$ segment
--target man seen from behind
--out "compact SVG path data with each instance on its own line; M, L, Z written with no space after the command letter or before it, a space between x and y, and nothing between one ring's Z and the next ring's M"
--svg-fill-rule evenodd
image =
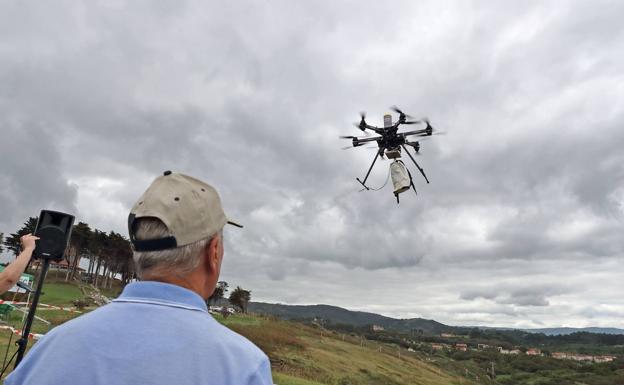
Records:
M223 227L229 222L223 211L218 193L211 185L185 175L167 171L154 181L134 205L128 219L129 235L134 248L134 260L140 281L127 285L120 296L109 304L51 330L35 345L16 369L5 381L5 385L26 384L59 385L63 384L125 385L152 384L201 385L272 385L270 366L267 356L251 342L220 324L208 313L205 300L211 295L218 281L223 257Z

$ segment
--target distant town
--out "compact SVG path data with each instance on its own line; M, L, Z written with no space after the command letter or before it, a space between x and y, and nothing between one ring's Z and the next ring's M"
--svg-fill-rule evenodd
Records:
M433 350L456 350L461 351L494 349L501 354L508 355L517 355L524 354L528 356L542 356L546 355L538 348L530 348L523 350L519 348L511 349L505 349L500 346L491 346L484 344L478 344L476 349L471 347L465 343L457 343L453 345L441 343L431 343L430 345ZM611 362L618 358L614 355L590 355L567 352L555 352L550 353L550 357L557 359L564 359L578 361L584 361L600 363ZM448 336L442 335L440 337L446 337Z
M430 343L430 346L433 351L461 351L466 352L470 350L476 351L493 350L503 355L548 356L555 359L568 360L583 362L605 363L614 361L619 357L616 355L597 355L583 354L572 352L558 352L544 353L541 349L532 347L526 348L519 347L511 349L506 349L501 346L493 346L486 344L477 343L476 345L472 345L465 343L456 343L452 344L446 343ZM439 336L446 339L467 338L468 336L450 333L440 333ZM386 331L384 327L380 325L372 325L370 329L374 332L381 332Z

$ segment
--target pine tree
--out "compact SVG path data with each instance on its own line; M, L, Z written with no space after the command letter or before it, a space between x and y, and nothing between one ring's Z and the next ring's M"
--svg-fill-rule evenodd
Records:
M20 238L24 235L30 233L34 233L36 227L37 221L37 217L29 217L24 223L22 227L15 233L10 234L4 241L3 243L16 257L21 251L21 243Z
M217 285L214 290L213 294L208 298L207 303L209 304L218 302L220 299L225 298L225 294L227 293L229 284L225 281L219 281Z
M73 226L73 228L69 243L69 249L65 256L68 262L69 266L66 277L66 281L73 279L80 261L83 255L88 254L89 250L89 241L90 241L92 232L88 224L81 222Z
M243 313L247 313L247 306L251 298L251 291L245 290L238 286L237 286L230 295L229 299L230 303L237 306L241 309Z

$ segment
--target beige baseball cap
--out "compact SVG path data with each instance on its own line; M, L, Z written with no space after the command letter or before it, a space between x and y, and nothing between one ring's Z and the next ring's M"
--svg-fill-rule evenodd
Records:
M182 174L165 171L162 176L157 177L134 205L131 210L128 219L128 226L130 239L136 251L154 251L174 248L189 244L211 236L223 228L227 223L242 228L243 226L235 222L228 220L223 210L219 196L215 188L195 178ZM137 240L135 236L135 220L144 217L152 217L161 220L168 228L172 236L153 240Z

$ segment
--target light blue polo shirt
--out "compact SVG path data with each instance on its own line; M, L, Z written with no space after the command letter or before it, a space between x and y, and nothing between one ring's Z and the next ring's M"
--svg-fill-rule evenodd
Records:
M214 385L272 385L270 366L267 356L251 342L215 321L208 311L204 301L197 293L175 285L150 281L127 284L120 297L109 304L57 327L48 332L26 355L18 367L5 380L5 385L24 384L61 385L71 384L118 385L140 385L144 384L189 385L209 384Z

